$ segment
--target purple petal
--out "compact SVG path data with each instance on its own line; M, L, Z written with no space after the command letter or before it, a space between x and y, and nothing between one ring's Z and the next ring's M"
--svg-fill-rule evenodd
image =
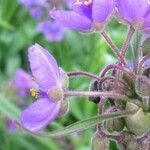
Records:
M46 21L39 23L38 27L37 28L38 31L42 33L43 33L43 34L48 41L61 41L63 39L64 35L64 33L65 29L56 22L52 21L47 21L46 19Z
M32 46L28 49L28 57L30 64L30 66L31 70L36 82L37 82L42 89L42 90L46 92L51 87L59 85L60 74L58 66L56 61L52 55L46 50L39 45L37 44L36 44Z
M7 121L7 128L10 133L11 133L15 132L17 128L16 127L15 122L14 124L13 120L9 119Z
M116 0L116 4L120 15L126 20L130 22L133 21L141 19L143 19L146 12L149 6L148 2L146 1L148 0L137 0L139 1L135 0Z
M30 75L22 69L18 69L16 72L15 76L14 81L15 86L19 89L29 89L35 87L36 85L32 80Z
M106 21L111 15L113 11L114 7L114 0L94 0L93 5L92 11L93 15L93 21L95 22L102 23Z
M50 13L50 14L54 19L62 24L62 26L71 28L76 29L83 30L87 30L91 29L91 20L88 18L72 11L65 11L61 10L55 11L57 10L52 10Z
M35 7L31 9L30 8L30 13L33 18L37 20L41 19L43 11L41 7Z
M49 99L45 98L42 98L38 100L30 105L27 109L22 112L21 117L21 123L23 126L24 127L33 132L39 131L40 130L47 126L49 124L58 116L60 108L60 104L59 102L55 102Z
M31 7L37 5L44 5L45 4L47 0L19 0L20 3L27 7Z

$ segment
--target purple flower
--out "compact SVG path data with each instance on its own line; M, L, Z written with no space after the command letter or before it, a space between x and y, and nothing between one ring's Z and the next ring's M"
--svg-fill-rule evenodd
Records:
M35 88L37 86L35 82L33 81L31 76L26 72L22 69L18 69L16 72L13 83L16 89L19 96L23 97L27 96L27 93L30 88Z
M38 20L42 17L43 11L41 7L32 7L34 8L30 9L29 8L30 14L34 19Z
M116 4L118 11L119 15L127 22L132 25L135 29L139 30L143 30L141 31L148 33L150 32L150 3L149 5L148 0L137 0L139 1L135 0L116 0Z
M43 34L48 41L61 41L63 39L64 35L64 33L65 29L56 22L52 21L47 21L46 19L46 21L39 23L39 24L37 28L38 32L44 33Z
M20 3L24 5L26 7L32 7L38 5L43 5L48 1L46 0L20 0Z
M82 0L78 0L76 1L74 0L73 9L72 11L56 10L54 10L50 11L50 15L57 21L61 23L63 26L75 29L82 30L91 30L93 29L98 30L102 29L102 28L105 23L110 17L113 11L114 7L114 1L112 0L86 0L88 1Z
M28 51L28 58L30 63L30 67L33 75L37 84L38 84L40 89L38 93L38 100L33 103L24 111L22 112L21 117L21 124L26 128L29 130L34 132L40 130L45 127L50 123L59 115L61 108L61 102L63 99L63 90L67 87L64 87L65 82L63 82L61 70L59 68L56 61L52 55L46 50L41 47L40 45L36 44L32 46L31 46Z
M16 127L15 122L14 124L13 120L9 119L7 121L7 128L10 133L11 133L15 132L17 128Z

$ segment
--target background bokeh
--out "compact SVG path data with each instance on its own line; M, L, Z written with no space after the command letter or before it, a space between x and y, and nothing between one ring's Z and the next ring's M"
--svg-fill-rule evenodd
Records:
M27 51L28 47L35 43L38 43L51 52L55 57L61 67L66 71L80 70L87 71L97 74L99 74L99 72L104 66L113 62L116 60L113 53L99 33L90 34L80 33L76 31L70 30L66 31L64 39L60 42L48 42L43 36L43 35L37 32L35 27L37 22L32 18L27 10L23 6L19 4L17 0L0 0L0 150L44 150L89 150L91 138L95 131L95 128L86 130L86 131L80 133L69 135L68 137L56 139L51 139L36 137L31 136L26 134L22 131L18 131L14 133L10 133L7 128L6 122L7 118L11 118L15 119L19 117L20 111L21 111L17 104L16 96L13 95L8 87L13 78L17 68L23 68L30 72L27 57ZM48 127L48 130L53 130L70 124L79 120L81 120L97 114L97 105L89 101L85 98L70 98L70 111L66 116L62 118L56 119L54 123ZM122 47L121 46L126 34L126 27L121 25L113 19L107 26L107 30L112 38L113 38L118 47ZM78 78L80 79L71 79L69 85L71 90L88 90L90 82L89 79ZM114 144L112 142L109 149L116 149ZM24 103L29 104L31 100L29 97L30 100L26 99ZM128 55L129 60L130 59L130 55Z

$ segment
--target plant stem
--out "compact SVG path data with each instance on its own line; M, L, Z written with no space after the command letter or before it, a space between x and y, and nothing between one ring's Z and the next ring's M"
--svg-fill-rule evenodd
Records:
M135 79L136 78L134 74L127 68L122 66L120 66L116 64L112 64L107 66L106 65L106 69L105 67L101 72L100 76L101 78L105 76L107 72L113 69L117 69L122 71L128 76L132 79Z
M94 79L99 80L99 76L97 76L88 72L77 71L75 72L69 72L66 74L70 77L73 77L82 76Z
M134 33L135 33L135 29L131 26L130 26L127 36L127 37L123 45L121 53L122 58L125 58L127 50L130 44L130 42L132 38Z
M118 48L116 46L113 42L112 40L106 32L104 29L101 33L102 35L105 39L109 45L112 49L115 54L121 63L122 64L125 66L126 66L125 60L124 59L121 55Z
M104 92L92 91L93 92L89 91L67 91L63 94L66 96L71 96L86 97L95 97L102 96L116 99L120 99L125 100L125 101L129 99L126 95L121 95L123 94L116 93L112 91L108 92Z

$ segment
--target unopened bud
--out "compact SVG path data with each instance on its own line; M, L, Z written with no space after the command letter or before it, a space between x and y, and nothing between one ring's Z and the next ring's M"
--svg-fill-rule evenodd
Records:
M145 113L142 108L139 108L139 109L136 113L125 118L126 124L127 127L129 131L138 136L140 136L147 132L150 128L150 113ZM138 108L138 106L137 105L130 102L127 102L126 109L127 110L133 110L134 108Z
M59 117L60 117L64 116L68 113L69 109L70 106L69 101L65 100L62 100L61 103L60 112L59 113Z
M122 118L118 118L120 119L108 120L106 123L106 127L109 133L110 132L111 133L115 131L119 132L122 131L125 125L125 123L123 119Z
M137 140L132 138L130 141L128 141L127 145L126 145L128 149L129 150L137 150L139 148L138 145Z
M61 68L59 68L60 70L60 76L61 80L60 83L61 81L61 86L63 90L66 90L68 88L69 82L69 78L66 72Z
M64 95L62 88L58 86L55 87L51 88L50 88L47 93L49 98L55 101L59 101L63 99Z
M98 82L99 81L95 80L90 84L90 91L98 91ZM89 100L97 104L98 102L99 104L100 98L100 97L89 97Z
M136 85L135 83L136 87L136 92L141 96L145 97L150 96L150 78L149 78L145 76L138 76L136 79Z
M91 146L91 150L108 150L109 148L109 143L107 138L101 137L99 136L97 132L93 135L92 139L91 143L92 141Z

